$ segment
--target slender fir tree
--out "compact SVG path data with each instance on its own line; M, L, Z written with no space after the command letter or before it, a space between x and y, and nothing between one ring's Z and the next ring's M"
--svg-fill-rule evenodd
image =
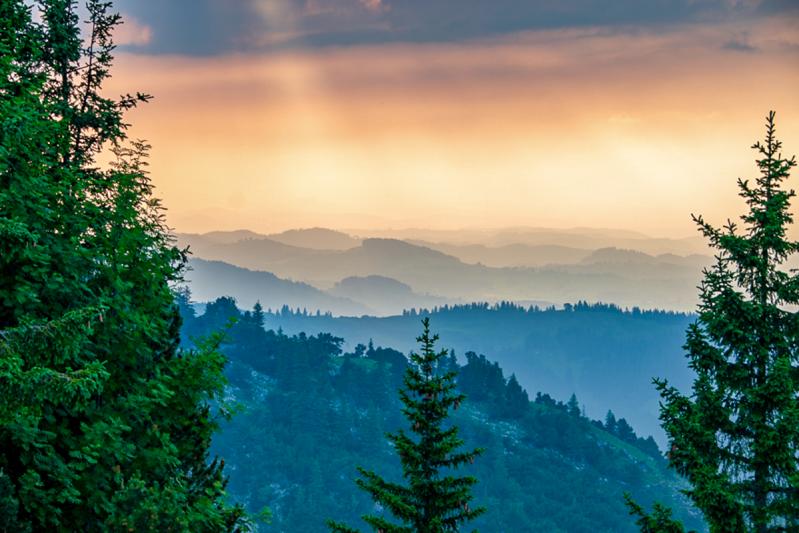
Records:
M485 508L469 506L472 499L471 488L478 481L473 477L454 477L452 470L466 463L471 463L483 451L479 449L464 452L456 451L463 445L456 426L445 427L450 411L458 408L466 397L455 391L456 371L436 372L447 359L448 351L436 351L435 346L438 336L430 333L429 318L422 320L423 334L417 338L421 351L410 355L411 363L407 369L400 398L404 406L403 413L409 422L411 435L402 430L388 436L400 458L406 483L402 485L386 481L374 472L359 468L361 476L356 483L371 495L374 500L395 517L399 524L382 515L367 515L362 518L375 531L383 533L442 533L459 531L460 526L485 512ZM330 521L328 525L333 532L352 533L358 530Z
M794 191L784 186L796 159L783 157L776 135L774 111L767 116L765 141L754 144L760 174L753 183L739 179L740 195L749 207L740 226L730 221L719 230L700 217L694 217L701 231L717 251L715 266L707 270L700 288L699 319L688 329L686 347L690 367L697 373L691 396L685 396L662 379L654 380L662 396L661 419L670 441L669 461L692 485L686 493L703 513L712 532L725 533L799 531L799 312L799 274L788 269L785 262L799 249L799 244L786 236L793 219L789 210ZM641 518L638 524L653 526L660 522L664 528L643 531L680 531L662 508L656 509L657 517L649 517L634 503L630 510Z

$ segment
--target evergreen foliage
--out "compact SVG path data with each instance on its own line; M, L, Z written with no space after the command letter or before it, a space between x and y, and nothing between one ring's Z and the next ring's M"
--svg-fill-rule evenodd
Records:
M789 240L786 233L793 220L789 210L794 191L784 187L796 159L782 157L780 142L776 139L775 113L767 116L765 140L752 146L758 153L757 164L760 174L753 183L738 179L739 192L750 210L742 217L742 227L731 221L719 230L700 217L694 217L702 232L717 251L715 267L707 270L700 291L699 318L688 330L686 346L691 368L697 373L691 396L686 396L664 380L654 380L663 398L661 419L670 441L669 462L690 481L691 488L685 492L703 513L713 532L735 533L752 532L757 533L799 531L799 314L795 310L799 300L799 276L785 267L786 260L799 249L799 243ZM636 506L631 509L649 524L649 518Z
M483 450L457 451L463 444L456 426L445 427L450 410L456 410L466 397L456 391L456 371L437 372L441 365L448 362L448 351L436 351L435 346L438 336L430 334L429 319L423 318L423 334L417 338L422 351L410 353L410 362L405 371L404 386L400 391L400 398L404 406L403 413L410 425L412 436L402 429L388 436L401 460L406 485L386 481L374 472L359 467L361 477L356 483L371 495L374 500L401 522L398 526L381 514L365 515L362 519L376 531L383 533L442 533L459 531L459 526L483 514L486 510L481 507L470 508L472 486L478 481L473 476L456 477L451 474L453 470L467 463L472 463ZM329 525L332 531L350 533L358 530L331 521Z
M633 500L630 495L625 493L624 497L630 511L630 514L638 517L636 524L642 533L684 533L684 528L681 522L674 519L672 511L668 508L659 503L655 503L651 514L646 513L644 509Z
M567 404L568 412L573 416L580 417L581 413L578 400L577 399L576 394L573 393L570 398Z
M113 64L113 31L122 21L106 1L88 0L85 27L73 0L41 0L35 3L41 22L34 21L30 4L22 0L0 0L0 392L0 523L5 530L26 531L232 531L242 526L242 508L227 506L221 461L209 461L208 449L216 424L210 402L222 392L224 358L216 349L218 338L189 351L178 350L180 319L171 285L180 279L185 254L173 246L146 170L146 143L126 140L124 112L150 98L142 93L110 99L101 90ZM115 161L105 168L98 163L98 154L110 149Z

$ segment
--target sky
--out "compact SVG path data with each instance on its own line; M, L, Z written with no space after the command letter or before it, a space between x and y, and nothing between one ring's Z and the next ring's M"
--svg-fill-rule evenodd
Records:
M130 114L131 135L152 143L151 176L168 210L168 223L180 232L246 228L267 233L295 227L378 228L424 227L438 229L521 226L566 228L580 226L632 229L658 236L692 236L691 212L720 223L743 212L735 180L755 176L753 142L762 136L764 117L771 108L777 111L778 131L788 155L799 152L799 0L282 0L120 0L115 4L127 23L116 33L120 46L110 92L145 91L156 96L153 102Z

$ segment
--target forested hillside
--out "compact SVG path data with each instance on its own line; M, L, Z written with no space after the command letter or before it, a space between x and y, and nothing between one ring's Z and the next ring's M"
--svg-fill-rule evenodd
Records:
M563 309L536 309L507 304L495 305L476 304L437 308L429 313L446 347L454 349L461 362L467 350L487 354L517 376L521 384L529 390L544 390L561 399L576 391L590 416L599 417L609 408L620 413L645 435L655 435L661 445L665 443L658 422L658 395L651 385L651 378L658 376L666 377L678 387L688 386L693 372L685 366L683 352L684 332L693 319L693 315L656 311L625 310L611 305L572 304ZM346 340L345 349L351 349L358 343L367 344L371 339L376 345L391 346L405 352L411 348L421 314L413 310L393 317L335 317L330 315L292 311L286 308L266 314L267 327L282 328L287 334L327 332Z
M404 425L396 393L407 361L402 353L391 348L358 345L345 352L343 339L329 334L293 335L264 330L262 309L240 313L232 299L222 298L206 306L205 313L197 317L184 296L182 301L184 341L225 326L230 315L238 318L222 350L230 357L228 400L239 403L240 411L215 440L215 450L225 458L231 473L229 491L253 512L268 505L274 513L271 530L290 532L324 532L324 519L331 518L355 524L363 511L374 509L370 499L353 485L356 464L368 467L396 480L400 475L399 464L383 435ZM652 440L638 437L625 419L590 420L581 413L578 398L553 398L545 392L529 396L515 379L485 357L469 352L462 365L452 356L446 365L459 370L458 388L469 397L453 418L468 446L486 447L486 453L468 467L480 481L475 490L476 504L487 506L488 512L473 523L483 531L635 532L621 495L628 490L648 504L656 499L671 504L689 525L700 525L676 491L680 485Z

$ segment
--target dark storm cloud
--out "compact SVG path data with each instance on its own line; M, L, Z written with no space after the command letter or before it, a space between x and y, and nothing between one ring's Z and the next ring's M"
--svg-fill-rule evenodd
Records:
M151 29L152 36L148 44L138 47L142 52L206 55L236 51L390 42L451 42L468 39L491 37L519 31L591 26L658 26L690 22L710 23L714 21L795 11L799 3L795 0L648 0L323 0L121 0L116 4L120 10Z
M152 35L150 43L139 48L146 52L163 53L174 53L196 55L210 55L245 47L245 43L241 42L240 36L260 29L263 21L253 8L251 0L120 0L115 3L115 8L138 23L146 25L151 29Z
M795 0L762 0L758 6L758 10L763 13L772 14L779 14L790 13L799 14L799 1Z

